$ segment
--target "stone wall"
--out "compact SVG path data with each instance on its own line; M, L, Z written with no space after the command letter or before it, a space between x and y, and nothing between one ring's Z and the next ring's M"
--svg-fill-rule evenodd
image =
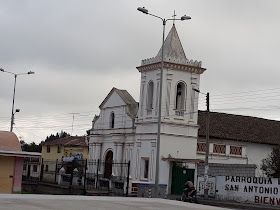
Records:
M254 177L255 175L256 165L254 164L224 164L214 163L210 163L209 166L208 176L237 176L250 177ZM198 164L198 168L197 173L198 176L203 176L204 174L204 164Z

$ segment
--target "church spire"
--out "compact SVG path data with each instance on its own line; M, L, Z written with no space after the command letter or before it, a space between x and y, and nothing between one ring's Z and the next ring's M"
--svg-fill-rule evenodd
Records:
M163 60L166 62L181 64L185 65L196 66L201 67L201 61L197 61L189 60L186 56L180 40L176 29L175 24L174 24L164 42L164 49ZM155 57L147 59L142 60L141 64L142 66L154 63L161 62L161 55L162 49L160 49L158 53Z
M169 33L164 42L164 61L170 62L174 62L184 64L187 62L187 58L179 38L175 25L173 25ZM161 48L156 57L157 58L161 58L161 53L162 49Z

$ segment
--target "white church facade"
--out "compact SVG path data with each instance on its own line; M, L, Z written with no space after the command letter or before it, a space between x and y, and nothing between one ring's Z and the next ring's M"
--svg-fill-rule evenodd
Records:
M131 182L130 191L139 183L155 183L155 178L158 116L160 71L161 65L161 48L157 56L142 61L141 66L137 67L141 76L139 104L126 90L113 88L100 105L100 114L94 117L91 128L88 132L87 141L89 145L89 161L95 161L99 160L104 162L125 163L130 162L130 178ZM201 66L201 62L190 60L186 57L174 24L164 43L164 56L161 122L160 147L159 183L167 185L170 194L175 181L174 176L179 173L189 174L189 178L196 182L197 176L201 174L204 158L204 152L205 134L202 130L199 136L198 113L198 94L193 89L199 89L200 83L200 76L206 69ZM259 149L264 148L257 142L249 141L243 144L241 139L227 139L227 136L212 136L210 131L210 164L221 164L223 169L225 164L238 164L240 171L244 169L253 174L255 170L255 165L260 166L261 160L267 156L274 144L266 144L264 152L260 152L257 161L253 162L248 160L247 152L249 151L253 153ZM100 171L105 177L117 176L119 172L108 168ZM178 172L174 169L177 162L183 170ZM257 150L252 150L246 144L255 145ZM242 163L245 167L241 167Z

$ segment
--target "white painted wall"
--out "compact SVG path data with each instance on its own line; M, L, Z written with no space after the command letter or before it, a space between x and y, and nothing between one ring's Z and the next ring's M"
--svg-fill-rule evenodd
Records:
M247 143L247 147L246 154L248 159L248 163L255 164L257 165L256 174L256 176L264 176L263 172L260 168L263 159L269 157L267 156L271 153L273 146L271 145L265 144Z
M119 106L124 106L126 105L124 101L122 99L117 93L118 92L113 92L111 96L106 102L103 106L102 108L109 108Z
M261 204L276 206L279 206L280 200L279 196L280 194L280 189L277 178L252 177L248 177L226 176L216 176L216 198L226 200L234 200L240 202L248 203Z
M196 159L197 132L198 128L197 123L197 93L193 91L193 87L199 89L199 85L200 75L178 70L164 69L163 71L162 112L161 138L160 151L160 157L167 157L171 156L175 158L183 158ZM151 147L152 142L156 142L158 111L159 79L160 81L160 69L157 70L141 72L140 95L139 104L138 119L136 122L136 141L140 142L136 148L135 156L135 165L134 174L137 180L141 180L139 177L141 173L141 157L148 157L155 160L156 154L156 147ZM180 81L186 84L185 99L185 108L183 117L176 115L175 110L177 85ZM168 161L160 161L160 165L159 182L163 184L170 184L170 171L171 163ZM154 85L154 94L153 109L150 115L148 110L146 109L147 99L147 89L150 81L153 81ZM151 171L149 181L154 181L155 172L153 170L156 168L155 161L151 161L150 164ZM195 164L190 164L190 168L195 168ZM152 157L151 153L153 153L153 159Z
M100 115L99 119L95 122L94 128L95 130L102 129L110 129L109 125L110 123L110 116L113 111L115 115L115 124L114 128L130 128L133 126L133 122L131 118L131 117L128 116L126 112L127 106L119 95L115 92L114 91L112 95L111 96L103 106L100 111ZM110 131L113 132L120 132L116 130L117 131Z
M260 169L262 162L263 159L269 157L267 156L271 153L273 146L274 145L262 144L252 143L248 142L244 142L228 140L214 139L210 139L211 142L209 148L209 163L235 164L254 164L257 166L256 171L256 176L264 176L263 171ZM213 144L216 144L224 144L228 146L229 147L230 145L235 146L242 146L243 148L243 152L242 157L234 156L230 155L229 152L225 155L219 155L219 156L213 153ZM205 155L203 154L197 154L197 158L200 159L205 159ZM198 140L202 141L205 140L201 138Z

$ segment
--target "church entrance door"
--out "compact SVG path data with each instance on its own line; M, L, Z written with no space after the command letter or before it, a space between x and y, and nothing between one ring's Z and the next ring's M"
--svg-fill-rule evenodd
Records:
M113 153L112 151L108 151L106 155L105 161L105 165L104 178L109 178L111 176L112 172L112 167L113 157Z
M172 194L181 195L185 187L184 184L188 181L192 181L194 184L194 174L195 170L193 169L189 169L183 166L182 163L173 162L172 176L171 193Z

